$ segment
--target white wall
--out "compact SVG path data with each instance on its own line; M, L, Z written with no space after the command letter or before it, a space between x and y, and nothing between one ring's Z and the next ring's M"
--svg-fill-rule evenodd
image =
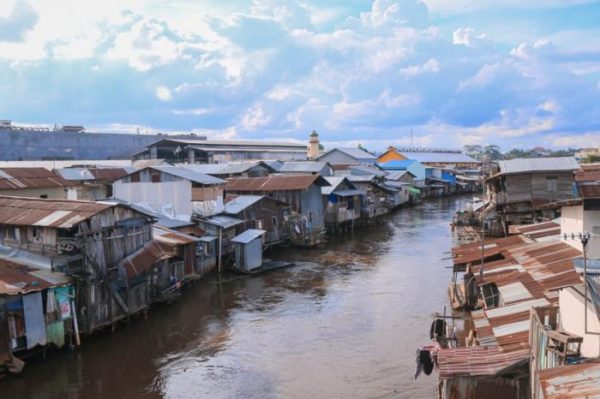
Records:
M140 204L144 203L150 205L153 211L181 220L191 220L192 210L192 190L191 183L186 180L156 183L148 182L126 183L118 181L113 184L113 194L115 198L134 204ZM168 209L173 209L174 215L168 215Z
M584 338L581 348L581 355L585 357L596 357L600 356L600 335L585 334L583 295L578 293L574 288L569 287L560 290L559 295L559 301L561 324L563 329L568 332ZM588 331L596 332L600 332L600 322L596 314L594 306L591 302L588 302L587 316L588 320ZM583 285L579 289L583 290Z
M587 232L600 234L600 211L583 211L583 205L562 207L561 214L561 235L564 233L570 234L572 233L576 234L587 231ZM588 245L588 257L591 259L600 259L600 236L593 236ZM563 237L562 239L568 244L581 251L583 250L580 240L576 239L570 239L565 241Z

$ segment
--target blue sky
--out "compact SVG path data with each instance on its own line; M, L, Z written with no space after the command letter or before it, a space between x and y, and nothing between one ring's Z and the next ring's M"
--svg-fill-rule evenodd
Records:
M326 146L359 144L378 151L390 145L410 145L412 130L414 145L456 147L466 144L500 144L504 149L541 145L554 148L600 146L600 2L580 0L451 0L363 0L256 0L252 1L164 0L104 0L98 3L75 0L2 0L0 11L0 117L28 124L84 124L89 130L134 131L193 131L221 139L306 140L311 130L317 129Z

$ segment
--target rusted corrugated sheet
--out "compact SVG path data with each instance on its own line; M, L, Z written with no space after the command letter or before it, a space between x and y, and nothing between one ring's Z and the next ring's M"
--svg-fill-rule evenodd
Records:
M579 170L575 175L575 181L580 182L586 181L588 182L592 181L590 182L600 181L600 170Z
M130 279L146 271L159 261L173 257L177 255L177 247L163 243L155 239L153 239L147 243L141 248L120 262L120 266L124 268L127 278Z
M173 230L160 226L155 225L153 228L153 238L163 243L169 245L185 245L194 243L198 241L198 237L191 236L179 231Z
M600 198L600 184L579 184L578 187L579 193L582 198L587 199Z
M478 346L478 347L443 349L437 352L437 361L440 378L450 378L458 376L479 376L494 375L498 372L521 361L529 358L529 351L525 349L508 352L503 352L497 347L486 347Z
M122 168L90 168L88 169L96 180L114 181L128 174L128 171Z
M69 183L56 174L44 168L0 168L0 189L14 189L37 188L41 188L64 187L69 185Z
M545 399L577 399L600 398L600 364L596 363L588 363L563 366L540 371L539 377Z
M17 263L4 259L0 259L0 295L13 295L45 290L45 289L70 284L71 279L61 273L56 272L38 273L41 269ZM52 281L40 277L47 273L51 273Z
M272 175L267 177L253 178L236 178L227 180L226 190L232 192L252 192L275 191L280 191L303 190L308 188L314 184L321 186L326 186L330 184L318 175L288 175L282 176L276 175Z
M0 196L0 224L31 226L39 226L69 228L115 205L110 204L81 201L57 200L32 198Z

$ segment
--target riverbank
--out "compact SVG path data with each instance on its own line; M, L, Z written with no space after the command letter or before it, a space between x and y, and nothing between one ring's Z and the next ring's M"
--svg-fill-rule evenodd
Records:
M442 309L446 301L447 274L440 272L445 264L443 252L453 244L448 223L465 198L451 197L438 199L394 213L380 225L332 239L322 248L299 250L274 250L268 257L295 261L296 267L259 276L229 278L213 276L198 282L175 305L155 307L146 320L140 320L114 333L103 333L87 340L86 345L74 352L58 351L47 358L29 361L25 375L2 381L3 392L12 397L37 398L55 397L70 391L81 397L308 397L396 397L431 398L435 391L435 382L432 378L414 381L414 353L431 325L431 309Z

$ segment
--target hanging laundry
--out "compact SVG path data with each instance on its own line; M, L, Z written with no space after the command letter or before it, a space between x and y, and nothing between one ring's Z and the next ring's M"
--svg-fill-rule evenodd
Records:
M445 337L446 335L446 324L445 320L441 319L437 319L432 322L432 324L430 330L430 339L433 339L439 337Z

